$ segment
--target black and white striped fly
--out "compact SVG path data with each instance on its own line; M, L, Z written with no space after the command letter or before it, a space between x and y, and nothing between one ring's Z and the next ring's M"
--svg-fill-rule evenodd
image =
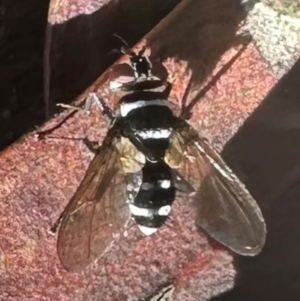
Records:
M64 267L69 270L80 270L103 254L114 240L115 234L121 232L132 218L144 235L151 235L164 225L169 216L177 191L186 192L188 197L192 197L198 211L196 223L212 237L236 253L247 256L254 256L262 250L266 236L266 226L260 208L245 187L228 167L218 153L182 118L175 116L171 109L166 95L171 85L151 75L152 66L143 49L138 54L130 50L124 51L129 57L135 78L125 85L114 81L110 83L112 89L128 92L120 99L118 111L112 112L99 97L94 95L103 111L111 120L111 125L102 144L97 150L79 187L53 228L54 232L59 225L58 238L58 255ZM166 88L163 93L151 88L161 86Z

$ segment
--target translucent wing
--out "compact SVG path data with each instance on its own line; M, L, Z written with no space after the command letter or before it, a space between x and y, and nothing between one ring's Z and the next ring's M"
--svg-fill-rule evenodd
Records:
M62 219L58 235L58 243L57 247L60 260L63 266L68 270L76 271L81 269L96 259L107 249L114 239L114 234L119 232L129 219L129 210L124 198L126 190L124 174L119 170L117 160L117 153L112 145L115 138L113 136L107 135L102 145L97 152L90 164L84 178L79 187L62 214Z
M195 190L194 202L197 210L197 224L206 231L212 237L233 251L241 255L249 256L253 256L259 253L262 249L264 245L266 237L266 226L261 211L256 202L245 187L229 168L220 156L209 145L204 139L200 138L194 130L186 124L182 129L174 133L171 142L170 147L166 155L166 161L173 167L178 168L178 172L188 181L190 182ZM181 166L178 165L182 158ZM180 159L182 153L185 155Z

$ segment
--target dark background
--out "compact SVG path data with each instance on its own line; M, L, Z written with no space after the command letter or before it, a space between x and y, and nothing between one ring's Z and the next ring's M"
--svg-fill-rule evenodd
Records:
M295 301L300 299L300 179L300 79L300 59L269 93L262 103L246 121L235 136L227 143L222 154L228 163L236 170L241 169L247 176L246 185L260 205L266 220L268 232L266 244L261 254L253 258L248 258L237 256L235 262L238 273L235 287L232 291L213 299L215 301L241 301L270 300L275 301L280 300Z
M121 46L120 41L111 36L115 33L121 35L131 46L141 39L156 24L173 9L180 0L161 1L157 0L144 0L142 6L138 0L131 0L111 1L112 5L108 5L92 15L76 17L65 23L47 26L47 19L49 0L19 0L15 1L1 0L0 23L0 93L1 97L0 106L0 151L17 139L23 134L42 124L45 120L46 112L45 99L52 115L55 111L55 102L71 102L75 97L91 84L119 55L108 55L112 49ZM44 49L46 45L46 60L50 66L50 70L44 69ZM51 37L51 44L46 44L46 30ZM58 91L52 83L59 81L62 88ZM44 86L52 92L44 96ZM58 57L54 55L56 49L60 49ZM47 87L48 78L52 79ZM91 65L90 57L94 57Z

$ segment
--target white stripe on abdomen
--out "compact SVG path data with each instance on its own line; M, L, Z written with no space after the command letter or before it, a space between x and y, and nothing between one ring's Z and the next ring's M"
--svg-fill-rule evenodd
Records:
M140 225L138 225L138 226L140 230L144 235L149 236L156 232L159 229L155 228L151 228Z
M151 129L147 130L138 130L134 133L143 139L166 139L170 137L172 131L169 129Z
M120 108L120 114L122 117L126 117L128 114L129 113L134 110L140 108L147 106L155 105L160 106L164 106L169 107L168 102L168 101L160 99L155 99L157 100L140 100L135 102L129 103L127 102L121 103Z
M164 216L168 216L171 210L171 206L170 205L166 205L161 207L157 209L143 208L138 207L132 204L129 204L130 213L134 216L151 217L155 215Z
M130 213L134 216L135 216L152 217L154 214L156 210L153 209L143 208L138 207L132 204L129 204Z

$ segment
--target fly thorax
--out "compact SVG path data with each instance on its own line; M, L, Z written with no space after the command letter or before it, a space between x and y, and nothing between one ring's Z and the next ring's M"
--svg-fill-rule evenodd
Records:
M148 99L145 95L143 99L128 99L124 100L120 103L119 114L119 118L123 121L123 125L125 126L127 131L136 131L141 139L153 139L168 138L172 129L175 116L169 106L169 102L165 99L161 99L157 98L153 99Z
M125 131L131 135L131 137L135 137L141 144L151 152L153 157L163 157L169 146L169 140L173 130L174 116L168 105L167 101L163 99L147 100L125 101L120 105L120 112Z

